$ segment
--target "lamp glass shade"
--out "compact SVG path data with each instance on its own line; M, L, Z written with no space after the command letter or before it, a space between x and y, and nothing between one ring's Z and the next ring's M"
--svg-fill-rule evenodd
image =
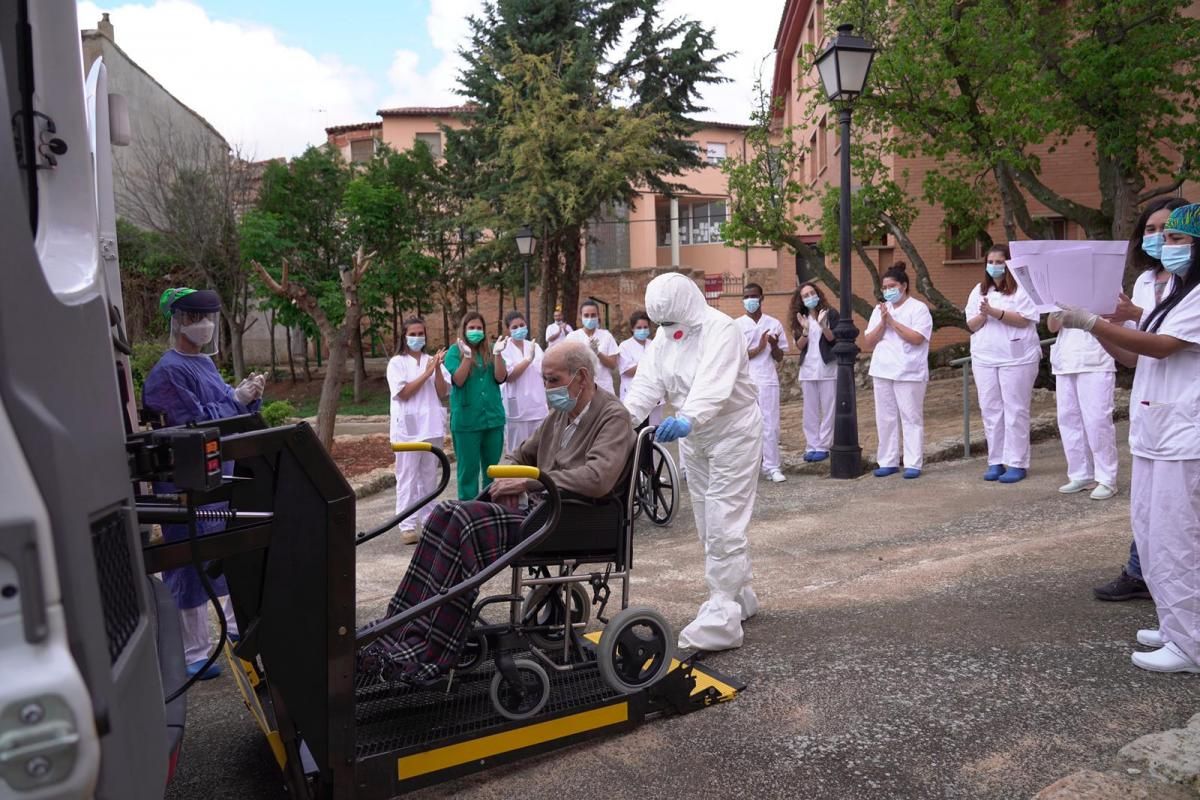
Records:
M532 255L536 247L537 239L529 227L523 227L515 234L515 239L519 253L524 256Z
M838 27L838 33L816 60L816 65L824 90L830 100L847 99L861 94L865 86L875 52L874 48L865 39L852 33L852 26L845 25Z

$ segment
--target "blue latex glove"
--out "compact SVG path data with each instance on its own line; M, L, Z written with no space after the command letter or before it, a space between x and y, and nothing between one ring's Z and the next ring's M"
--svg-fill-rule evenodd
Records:
M677 417L667 417L657 426L655 434L655 439L660 442L670 442L685 437L690 434L692 427L690 422L685 418L681 416Z

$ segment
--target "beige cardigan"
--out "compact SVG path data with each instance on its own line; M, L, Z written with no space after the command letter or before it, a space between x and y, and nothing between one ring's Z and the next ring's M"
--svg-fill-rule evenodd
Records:
M634 447L635 435L629 414L618 398L598 387L594 397L579 419L577 428L564 449L559 444L563 431L570 421L568 414L553 410L535 432L524 442L504 458L504 463L534 466L547 471L560 489L587 497L600 498L609 495L617 486Z

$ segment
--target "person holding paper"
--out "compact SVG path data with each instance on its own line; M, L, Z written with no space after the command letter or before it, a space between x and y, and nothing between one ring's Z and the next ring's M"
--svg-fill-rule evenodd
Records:
M1015 483L1025 478L1030 459L1030 413L1033 386L1037 376L1041 353L1036 325L1039 315L1033 302L1008 271L1006 263L1011 257L1008 245L996 244L988 251L982 280L971 291L964 311L971 334L970 345L973 375L975 379L988 451L988 467L983 477L985 481Z
M901 431L903 435L904 479L916 479L922 474L924 437L923 406L928 380L928 350L933 328L932 317L927 306L909 296L909 281L904 262L896 262L884 275L881 282L885 301L875 308L868 323L864 341L873 349L869 372L873 380L878 445L876 477L890 476L900 471Z
M1163 230L1172 210L1190 204L1182 198L1171 197L1157 199L1147 204L1134 227L1127 252L1126 271L1143 270L1133 284L1132 298L1122 293L1119 297L1118 308L1109 320L1136 327L1146 309L1152 310L1170 289L1172 276L1162 266L1160 258L1163 241ZM1107 601L1120 601L1151 598L1149 589L1144 582L1136 542L1131 540L1127 562L1115 579L1093 589L1093 594L1097 599ZM1125 366L1134 367L1135 358Z
M1200 558L1200 268L1197 264L1200 238L1200 205L1193 204L1172 211L1165 226L1161 263L1174 278L1172 288L1134 330L1081 309L1069 308L1058 313L1063 327L1088 331L1115 352L1138 357L1130 404L1130 447L1132 454L1131 521L1144 573L1158 611L1159 628L1138 631L1137 641L1156 650L1132 654L1133 665L1155 672L1200 672L1200 570L1194 568Z

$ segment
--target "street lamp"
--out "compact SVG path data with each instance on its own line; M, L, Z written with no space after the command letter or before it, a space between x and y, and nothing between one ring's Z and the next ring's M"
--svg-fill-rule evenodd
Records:
M841 136L840 209L839 213L840 317L834 331L836 341L833 350L838 362L834 438L831 455L831 477L845 479L858 477L862 470L857 418L854 366L859 349L856 343L858 332L852 316L851 229L851 178L850 143L851 104L863 91L875 52L871 44L853 32L853 25L846 24L838 27L838 33L814 62L830 103L837 103Z
M532 328L530 293L530 262L537 244L537 238L528 226L523 226L514 236L519 253L524 257L524 286L525 324Z

